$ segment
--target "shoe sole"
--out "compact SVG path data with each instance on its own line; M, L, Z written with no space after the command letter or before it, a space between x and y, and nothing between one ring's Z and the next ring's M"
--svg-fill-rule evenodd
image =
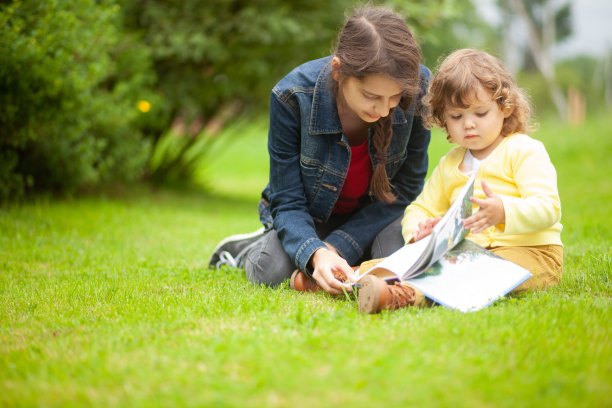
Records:
M368 275L362 279L358 295L359 311L361 313L373 314L378 313L378 307L380 303L380 286L382 281L378 278Z
M296 269L292 274L291 276L290 283L290 288L294 290L297 290L295 286L295 280L299 272L300 271Z

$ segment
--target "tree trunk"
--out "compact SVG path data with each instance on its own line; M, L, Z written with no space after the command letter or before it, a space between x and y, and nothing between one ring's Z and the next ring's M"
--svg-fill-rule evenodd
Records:
M543 76L547 84L551 98L556 108L559 117L564 120L567 118L567 103L564 95L555 80L554 64L551 54L552 46L555 40L555 16L558 9L557 2L553 0L549 0L543 4L542 34L541 38L531 15L529 15L522 0L506 0L527 29L527 37L529 50L538 69Z

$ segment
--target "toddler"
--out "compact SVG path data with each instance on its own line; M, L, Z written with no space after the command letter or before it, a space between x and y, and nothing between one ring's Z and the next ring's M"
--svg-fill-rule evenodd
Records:
M474 205L473 215L464 220L464 227L472 230L467 238L500 256L529 270L534 275L514 290L541 289L559 282L562 274L563 252L560 235L562 228L560 222L561 210L555 169L542 143L528 136L530 108L527 98L501 63L494 57L484 52L470 49L462 49L452 53L444 60L429 87L424 103L428 109L427 123L445 129L449 141L458 145L442 158L427 181L421 194L406 208L402 222L402 234L407 245L429 235L440 218L449 208L472 173L477 172L472 201ZM359 297L360 311L368 313L422 303L423 296L415 289L405 284L389 285L374 276L364 278Z

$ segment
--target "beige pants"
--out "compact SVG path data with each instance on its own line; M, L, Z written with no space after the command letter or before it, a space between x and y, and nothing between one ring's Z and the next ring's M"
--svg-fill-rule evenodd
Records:
M542 289L559 283L561 279L563 263L563 247L560 245L542 245L538 246L516 247L504 247L486 248L501 257L517 264L529 270L533 276L511 291L533 290ZM429 306L433 303L426 298L420 291L415 288L416 292L416 299L415 306ZM384 258L367 261L361 264L361 270L366 270L380 262Z
M506 247L486 248L499 256L515 263L529 270L534 275L512 291L545 289L546 287L558 284L561 280L563 264L563 247L560 245L539 245L541 246L519 247Z

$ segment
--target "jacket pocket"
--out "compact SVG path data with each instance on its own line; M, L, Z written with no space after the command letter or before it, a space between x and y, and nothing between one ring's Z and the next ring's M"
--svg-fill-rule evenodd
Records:
M307 198L309 202L312 202L320 187L324 171L323 165L316 160L312 160L302 157L300 161L302 181Z

